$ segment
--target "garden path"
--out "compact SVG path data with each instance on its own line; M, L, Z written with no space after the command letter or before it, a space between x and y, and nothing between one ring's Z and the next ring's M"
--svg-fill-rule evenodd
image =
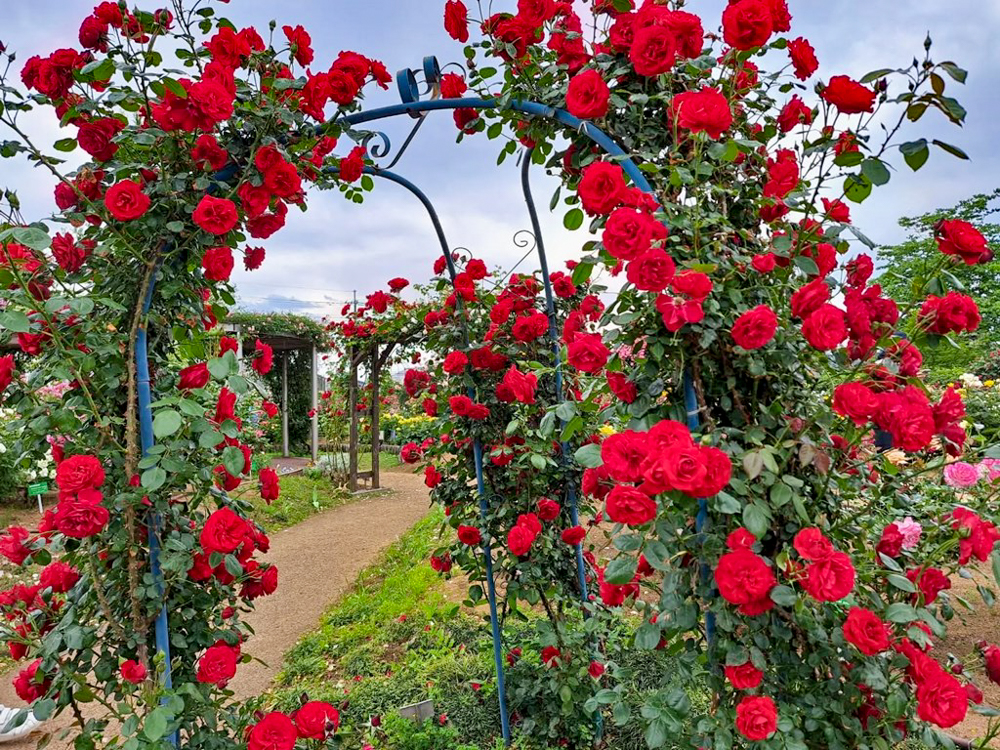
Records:
M429 496L421 475L412 474L409 466L383 472L385 487L392 491L362 497L353 502L316 515L299 524L272 534L270 552L261 558L279 568L279 587L274 595L258 600L256 610L246 619L256 632L248 649L259 661L242 664L230 687L240 699L258 695L265 691L282 665L282 656L306 633L316 628L323 612L349 588L361 571L375 561L379 554L429 511ZM22 706L11 685L15 672L0 676L0 703L9 706ZM3 745L11 750L35 747L38 734L31 738ZM65 715L50 723L46 729L57 733L71 723L69 717ZM70 748L72 743L54 738L48 746L51 750Z

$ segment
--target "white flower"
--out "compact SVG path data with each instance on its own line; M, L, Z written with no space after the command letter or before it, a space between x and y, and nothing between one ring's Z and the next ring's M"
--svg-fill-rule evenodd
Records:
M3 454L7 452L7 447L2 443L0 443L0 454Z
M983 386L982 382L975 374L965 373L958 377L965 387L980 388Z
M33 471L28 471L26 476L29 482L33 481L35 480L37 476L35 472Z

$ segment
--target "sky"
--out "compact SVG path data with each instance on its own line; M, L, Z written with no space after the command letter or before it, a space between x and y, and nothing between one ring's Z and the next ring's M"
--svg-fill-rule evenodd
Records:
M951 60L969 71L967 86L948 81L949 90L968 110L967 124L961 130L934 112L903 132L904 139L939 138L966 150L972 161L960 161L935 149L928 164L914 176L896 153L893 160L897 175L860 206L852 206L853 222L879 245L903 239L897 221L996 188L1000 156L994 145L995 125L1000 119L996 72L1000 66L1000 0L788 0L793 17L792 35L803 35L814 44L820 63L819 79L842 73L858 77L873 69L904 67L921 51L926 32L931 31L935 61ZM291 209L286 227L265 242L267 257L262 269L249 274L239 266L233 277L242 307L253 310L297 312L317 317L334 314L356 294L360 300L396 276L424 282L440 249L425 210L400 187L380 181L362 206L348 203L337 192L311 192L306 213ZM481 133L458 144L450 113L433 113L395 170L418 184L435 203L451 247L465 247L493 267L512 268L525 252L513 242L515 233L529 225L520 190L519 173L513 159L496 166L500 141L490 141ZM311 34L318 64L323 68L343 49L353 50L381 60L390 71L419 66L425 55L437 55L442 65L462 60L462 48L442 30L444 0L234 0L221 11L239 27L253 25L263 30L272 18L280 25L302 23ZM94 0L4 0L0 40L22 60L62 47L77 46L78 23L93 10ZM548 203L558 181L536 168L533 183L552 271L577 254L588 235L563 229L561 213L549 214ZM0 186L17 190L27 219L44 218L52 209L52 177L24 161L0 160ZM688 0L686 10L701 15L706 31L716 29L726 0ZM75 133L60 130L49 112L31 119L32 132L45 146ZM402 116L384 125L395 146L402 142L412 121ZM382 92L369 87L365 108L398 103L396 91ZM516 9L516 0L492 0L493 11ZM529 272L538 266L531 257L518 268Z

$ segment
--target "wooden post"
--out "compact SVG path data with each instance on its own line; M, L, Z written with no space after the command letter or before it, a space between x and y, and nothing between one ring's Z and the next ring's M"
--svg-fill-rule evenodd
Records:
M358 491L358 417L357 412L358 392L358 365L353 346L348 351L350 370L348 389L349 428L349 443L348 447L349 457L349 491L353 493Z
M379 348L377 343L373 343L371 352L372 408L371 428L372 434L371 446L372 454L372 470L371 489L380 489L379 471L380 445L380 428L379 424L380 416L380 371Z
M311 420L311 454L313 463L317 463L319 451L319 398L318 383L319 379L317 350L314 343L311 352L311 368L312 408L313 414Z
M288 414L289 407L288 390L288 365L289 351L283 351L282 362L282 455L286 458L290 456Z

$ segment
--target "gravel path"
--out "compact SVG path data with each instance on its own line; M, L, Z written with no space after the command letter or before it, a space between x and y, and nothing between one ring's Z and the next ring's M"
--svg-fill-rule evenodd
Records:
M348 589L362 570L373 562L384 549L395 541L429 511L428 493L422 477L402 470L383 472L383 485L392 492L373 495L311 517L299 524L271 535L271 549L263 559L279 568L279 587L274 595L257 600L256 611L246 618L257 634L248 642L248 651L260 661L242 664L230 687L240 699L258 695L265 691L281 666L283 656L302 636L316 627L324 611ZM59 732L71 723L67 715L49 723L46 730L56 733L48 747L55 750L72 748L71 741L59 740ZM9 706L23 705L10 684L16 673L0 676L0 703ZM36 734L27 739L2 745L13 750L34 747L40 735Z

